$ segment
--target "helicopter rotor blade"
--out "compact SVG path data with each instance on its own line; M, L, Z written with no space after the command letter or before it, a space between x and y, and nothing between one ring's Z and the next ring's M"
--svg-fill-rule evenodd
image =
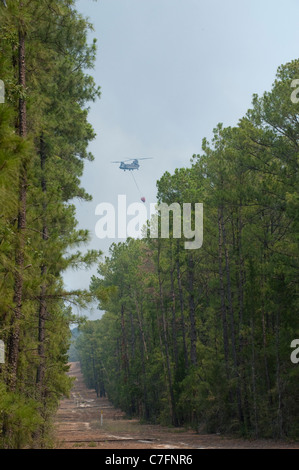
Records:
M145 158L133 158L120 161L113 161L110 163L123 163L131 161L135 161L136 160L138 162L140 160L153 159L153 157L147 157Z

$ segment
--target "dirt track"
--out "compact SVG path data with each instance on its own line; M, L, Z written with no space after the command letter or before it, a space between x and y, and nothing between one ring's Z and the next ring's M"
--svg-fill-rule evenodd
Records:
M97 398L95 391L87 389L83 381L79 363L71 363L70 375L77 377L70 398L62 401L56 417L56 449L93 449L213 449L225 448L226 449L285 448L299 449L299 443L287 443L279 441L259 440L250 441L213 435L199 435L194 432L153 425L142 425L136 420L124 419L122 412L114 408L106 398ZM101 410L103 419L101 426Z

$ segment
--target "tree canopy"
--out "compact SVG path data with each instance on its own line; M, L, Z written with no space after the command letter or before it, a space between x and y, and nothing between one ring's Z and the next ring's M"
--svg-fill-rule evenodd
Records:
M77 229L74 199L90 200L90 196L80 185L85 159L93 160L87 145L96 136L88 120L87 103L100 96L100 90L86 71L93 66L96 50L96 43L88 44L87 35L93 26L77 12L71 0L24 1L7 1L7 7L0 3L0 76L5 86L5 101L0 106L0 335L5 344L6 359L0 370L0 441L2 447L15 448L34 445L42 447L48 445L50 422L61 397L70 392L71 380L67 377L68 347L70 336L69 323L75 320L70 307L72 301L83 305L89 297L88 292L67 292L63 285L62 274L68 267L87 266L98 260L99 252L92 250L83 255L75 249L89 240L88 231Z
M106 391L111 401L129 414L156 423L191 426L198 431L235 433L250 437L298 437L298 366L290 360L292 340L298 336L298 150L299 141L298 104L291 99L293 80L299 76L299 60L280 66L271 90L260 97L254 96L251 108L235 127L215 126L212 141L203 140L202 153L193 156L191 168L179 168L172 174L166 172L157 183L159 203L204 203L204 233L202 249L186 251L182 240L171 236L167 239L132 239L111 246L110 254L98 267L99 277L93 277L90 290L99 298L99 308L106 311L102 319L82 326L76 345L88 385Z

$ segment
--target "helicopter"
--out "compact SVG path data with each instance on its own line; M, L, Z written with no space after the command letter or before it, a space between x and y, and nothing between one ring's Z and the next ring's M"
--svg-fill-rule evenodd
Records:
M127 170L129 171L138 170L140 166L139 161L140 160L153 159L151 158L142 158L138 159L130 159L122 161L115 161L111 163L120 163L119 169L126 171ZM125 163L127 162L133 162L131 163Z

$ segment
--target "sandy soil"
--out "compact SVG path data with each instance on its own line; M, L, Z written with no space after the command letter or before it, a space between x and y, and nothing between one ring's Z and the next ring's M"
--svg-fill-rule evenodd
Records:
M61 403L56 418L55 426L56 432L56 449L168 449L292 449L299 449L299 443L288 443L280 441L264 440L245 440L214 435L199 435L194 432L181 429L171 428L154 425L142 425L136 420L125 419L123 413L113 407L106 398L97 398L95 391L87 389L83 381L79 363L71 363L69 375L77 377L69 399L64 399Z

